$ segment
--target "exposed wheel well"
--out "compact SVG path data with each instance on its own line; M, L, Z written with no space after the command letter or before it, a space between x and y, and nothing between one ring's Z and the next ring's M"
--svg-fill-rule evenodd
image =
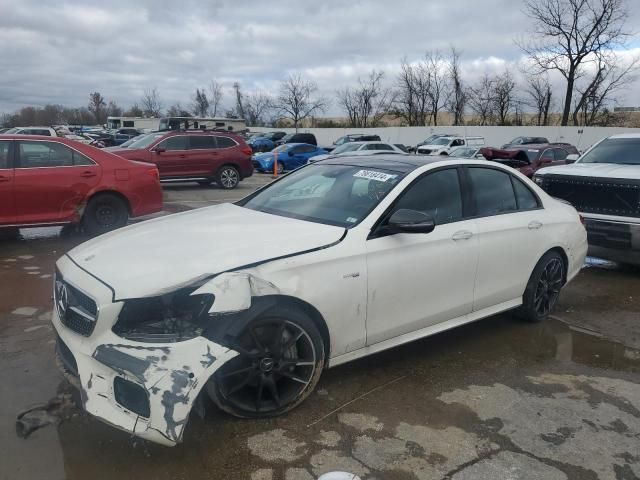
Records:
M295 297L280 295L274 297L279 305L284 305L299 309L301 310L311 318L318 329L322 337L326 353L325 358L325 363L328 363L331 351L331 344L329 331L326 322L318 310L310 304L302 300Z
M558 246L548 250L548 251L543 254L543 256L550 252L554 252L558 253L561 257L563 262L564 269L563 276L564 276L563 280L563 284L566 283L568 266L569 266L569 262L568 257L565 251L562 247Z
M117 197L123 201L127 207L127 212L128 210L129 215L132 215L131 205L128 199L123 195L119 192L111 190L102 190L94 193L87 201L87 205L94 199L103 195L111 195Z

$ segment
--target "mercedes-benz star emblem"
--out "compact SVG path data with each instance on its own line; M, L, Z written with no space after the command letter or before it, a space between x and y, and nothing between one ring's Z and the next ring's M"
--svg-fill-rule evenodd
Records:
M68 294L66 286L62 281L56 281L56 306L58 310L58 313L61 318L65 317L68 306Z

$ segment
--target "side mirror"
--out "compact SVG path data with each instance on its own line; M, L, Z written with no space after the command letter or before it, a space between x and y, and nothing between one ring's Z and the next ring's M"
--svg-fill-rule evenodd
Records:
M576 162L579 158L579 155L577 154L569 154L568 156L567 154L566 160L565 158L567 164L571 164Z
M155 147L153 150L154 153L160 154L166 151L166 148L162 147Z
M399 209L391 215L387 222L386 226L390 233L429 233L433 231L435 227L435 221L431 216L419 211L407 209Z

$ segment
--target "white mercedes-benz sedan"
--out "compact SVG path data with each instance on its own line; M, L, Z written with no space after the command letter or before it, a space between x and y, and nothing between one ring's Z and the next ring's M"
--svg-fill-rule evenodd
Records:
M57 336L58 359L67 376L80 387L85 410L110 424L144 438L169 446L181 441L191 409L207 394L225 412L241 417L262 417L283 414L302 402L316 386L324 369L514 308L527 320L540 321L549 315L563 286L581 270L587 249L586 233L576 209L552 198L517 171L485 161L381 155L373 157L344 157L321 161L292 172L234 204L217 205L136 224L84 243L59 259L56 272L53 323Z

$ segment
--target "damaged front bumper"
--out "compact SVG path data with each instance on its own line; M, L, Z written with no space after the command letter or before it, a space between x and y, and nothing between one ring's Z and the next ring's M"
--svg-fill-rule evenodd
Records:
M123 304L112 300L112 293L106 286L64 258L57 263L62 277L74 287L90 293L98 306L94 327L89 335L79 333L61 322L58 308L54 309L52 322L58 337L58 353L65 372L75 374L85 410L108 424L142 438L171 447L181 441L188 418L198 394L215 371L238 353L203 337L172 343L143 343L126 340L114 334L111 328L115 323Z

